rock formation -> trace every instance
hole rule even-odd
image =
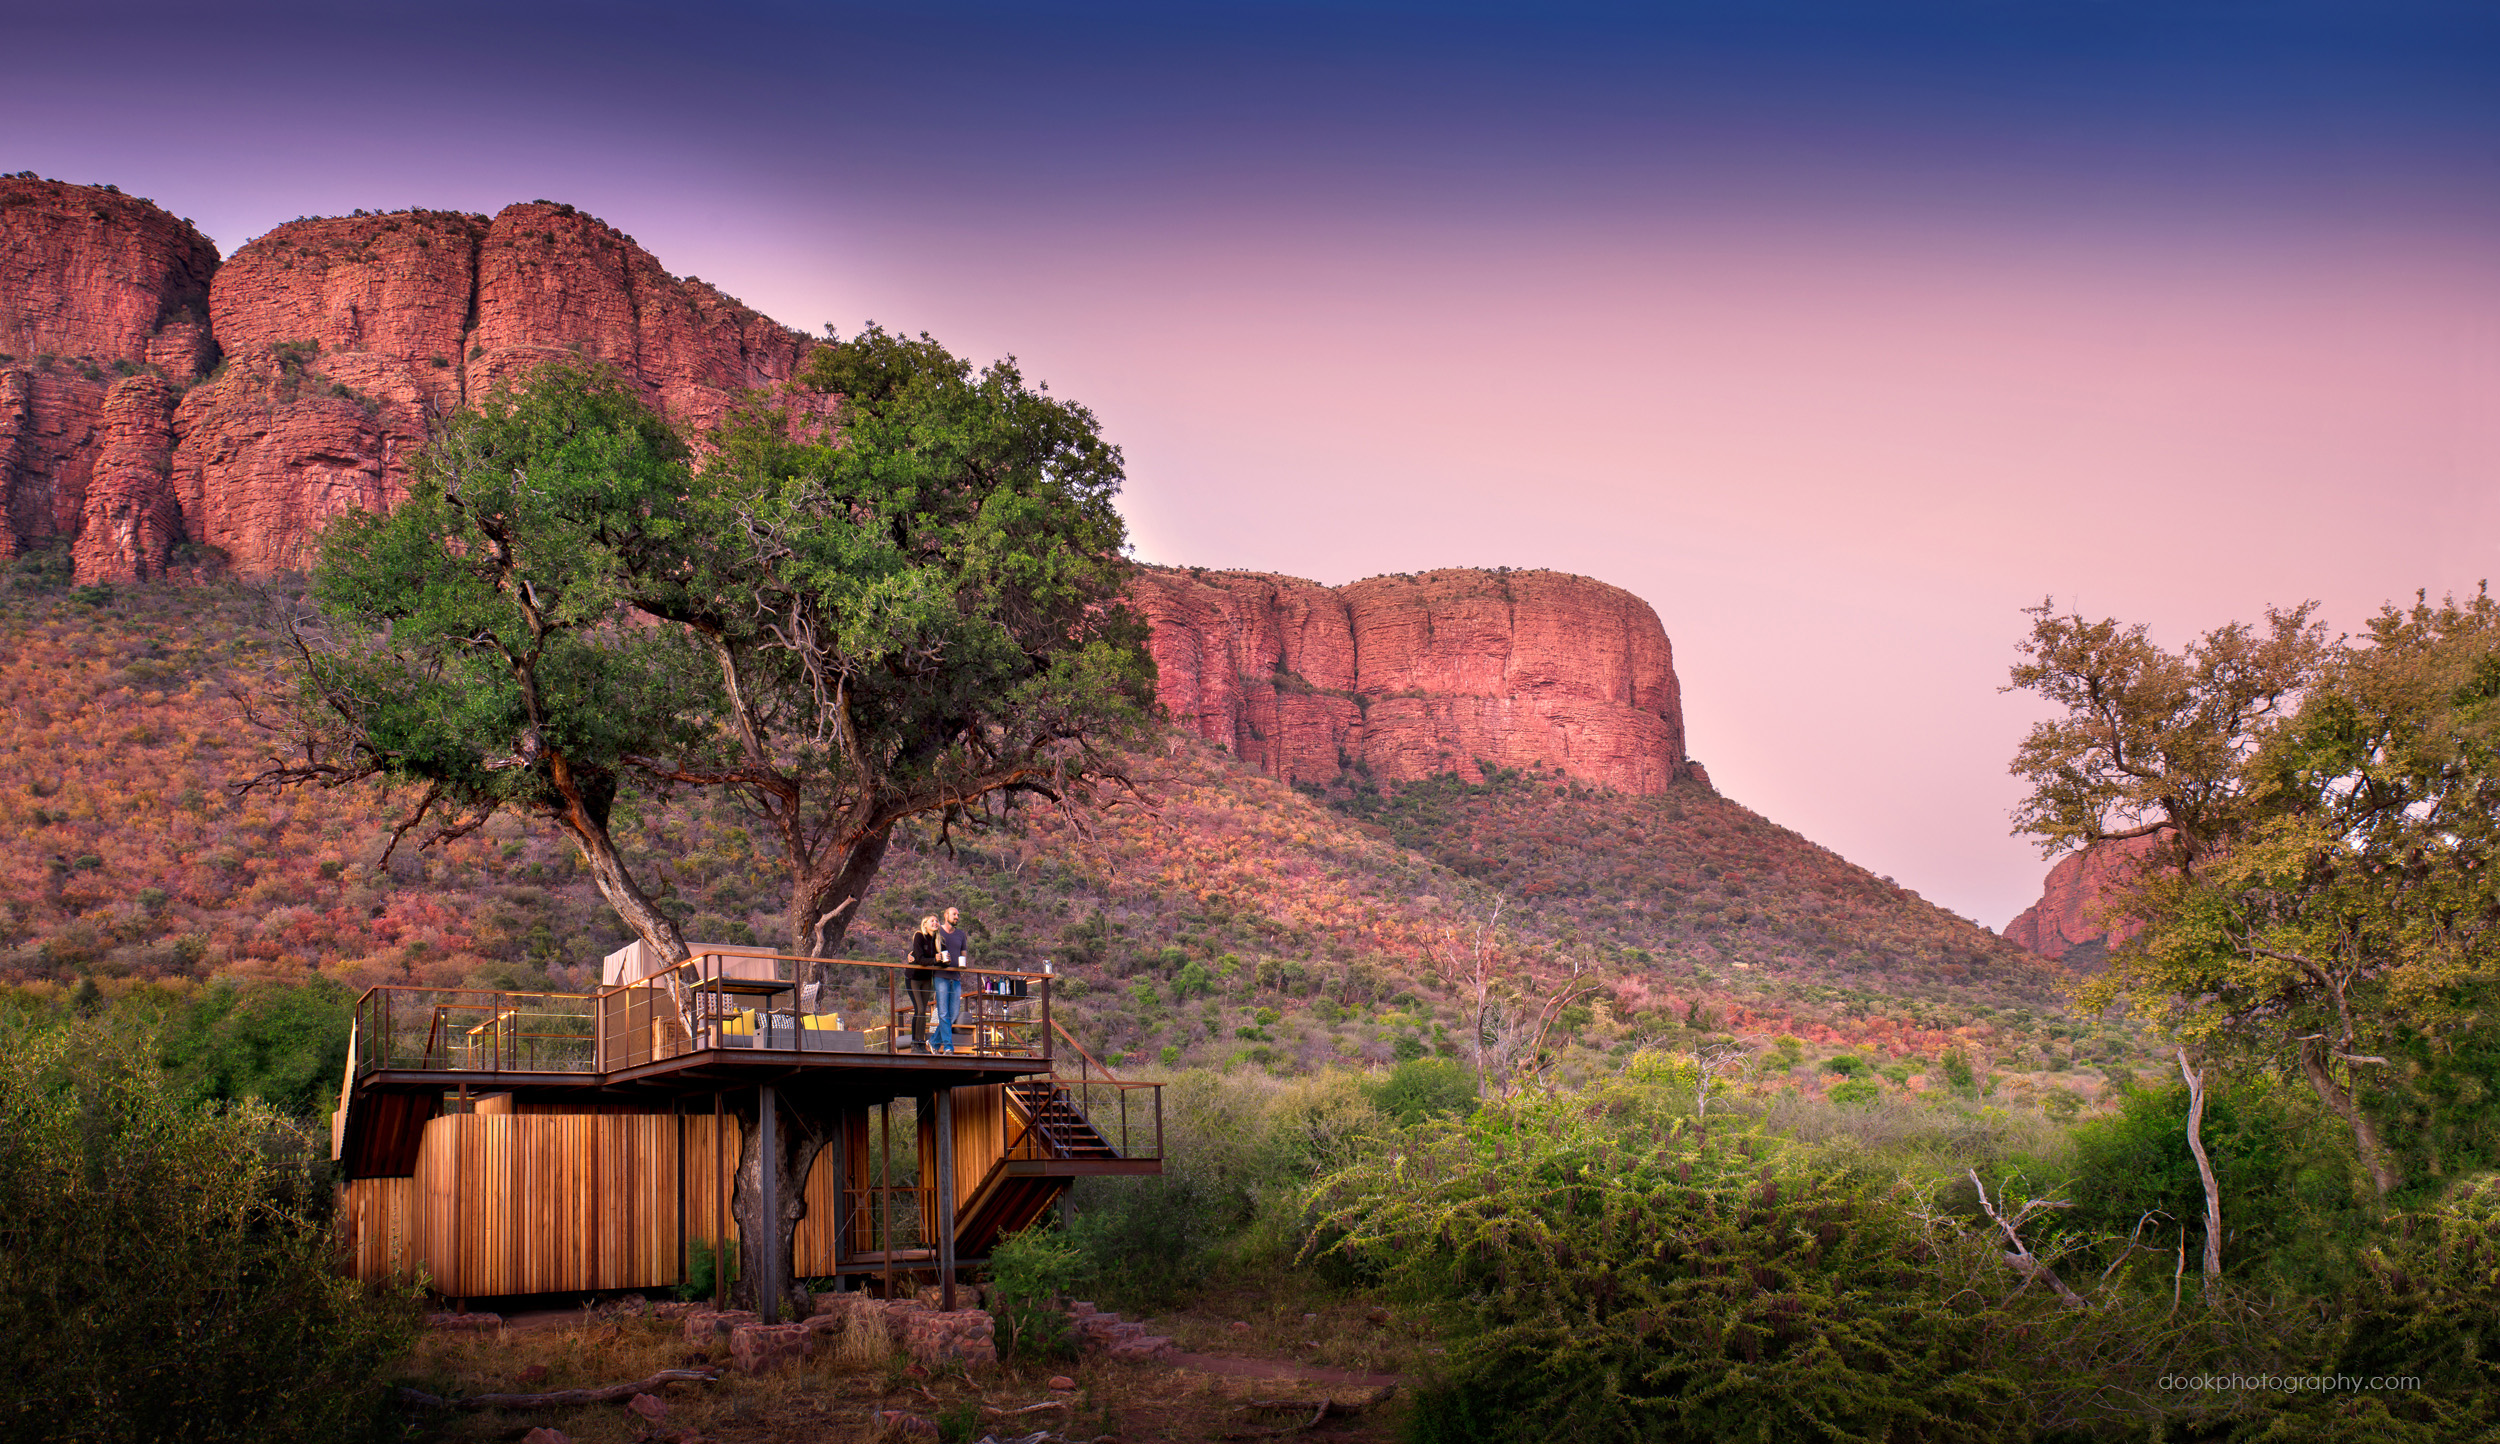
[[[2122,919],[2114,930],[2104,916],[2105,905],[2131,888],[2141,864],[2158,843],[2150,836],[2099,843],[2063,857],[2046,875],[2041,899],[2007,925],[2002,936],[2020,947],[2047,958],[2089,965],[2097,964],[2109,945],[2133,936],[2138,927]]]
[[[1380,781],[1411,781],[1488,762],[1502,766],[1543,765],[1590,783],[1650,794],[1699,772],[1685,756],[1680,700],[1668,639],[1652,608],[1630,593],[1587,579],[1554,572],[1453,570],[1375,578],[1338,588],[1257,572],[1143,569],[1131,597],[1150,624],[1161,699],[1176,723],[1291,782],[1333,783],[1350,770]]]
[[[699,431],[717,421],[739,392],[788,380],[810,342],[697,280],[672,277],[629,237],[569,206],[536,201],[487,216],[431,210],[296,221],[271,229],[224,262],[191,225],[118,192],[18,177],[0,179],[0,553],[69,541],[81,582],[151,578],[196,550],[251,574],[304,566],[320,526],[342,511],[393,506],[432,421],[549,361],[584,357],[612,365],[665,414]],[[1581,780],[1647,794],[1702,774],[1687,758],[1669,640],[1648,605],[1614,587],[1557,573],[1453,571],[1372,579],[1341,588],[1253,573],[1147,570],[1136,585],[1173,717],[1278,776],[1333,783],[1349,772],[1395,782],[1474,767],[1544,765]]]
[[[79,536],[87,520],[89,483],[104,452],[107,395],[119,378],[150,370],[178,385],[194,380],[215,358],[209,323],[209,291],[219,263],[216,249],[194,228],[150,203],[106,188],[74,186],[17,175],[0,178],[0,514],[0,557]],[[124,458],[134,455],[129,427],[142,402],[136,395],[112,423]]]
[[[0,490],[9,518],[0,554],[71,538],[81,581],[155,576],[183,542],[214,549],[247,573],[299,566],[318,527],[343,509],[388,507],[404,492],[407,465],[434,419],[547,361],[585,357],[613,365],[667,415],[701,429],[717,421],[738,391],[787,380],[809,341],[698,281],[672,277],[629,237],[569,206],[535,201],[486,216],[422,211],[289,222],[248,244],[222,265],[204,237],[149,204],[108,191],[12,177],[0,184]],[[226,365],[203,382],[205,368],[222,353]]]

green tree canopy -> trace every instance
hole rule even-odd
[[[2307,609],[2275,614],[2269,639],[2229,627],[2174,655],[2132,630],[2041,613],[2016,681],[2068,706],[2068,717],[2038,726],[2014,765],[2034,786],[2017,822],[2054,845],[2120,834],[2102,821],[2115,813],[2144,829],[2174,829],[2173,867],[2148,872],[2125,907],[2145,928],[2080,995],[2091,1006],[2123,1000],[2208,1054],[2296,1073],[2351,1130],[2360,1159],[2381,1196],[2400,1186],[2403,1169],[2380,1135],[2377,1100],[2393,1081],[2398,1042],[2460,1036],[2483,1025],[2480,1003],[2500,966],[2492,926],[2500,917],[2490,869],[2500,812],[2500,606],[2481,593],[2469,601],[2384,608],[2360,638],[2328,643],[2305,625]]]
[[[556,366],[452,419],[418,458],[410,498],[388,515],[347,517],[325,534],[313,590],[321,626],[300,629],[306,691],[293,722],[304,756],[254,784],[380,780],[417,789],[402,834],[432,819],[437,839],[512,807],[563,829],[620,917],[665,957],[687,953],[676,925],[645,896],[610,830],[621,789],[721,788],[777,840],[789,882],[785,948],[819,956],[840,944],[900,819],[934,813],[950,821],[1024,795],[1073,802],[1112,772],[1105,749],[1148,718],[1153,684],[1142,625],[1123,606],[1125,530],[1113,505],[1122,471],[1089,412],[1028,386],[1011,361],[977,373],[925,336],[911,341],[874,329],[818,348],[790,392],[749,397],[711,438],[701,464],[623,381],[598,369]]]

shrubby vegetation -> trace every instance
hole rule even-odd
[[[10,1437],[76,1440],[347,1440],[389,1433],[382,1383],[416,1336],[417,1302],[411,1290],[366,1287],[339,1275],[332,1225],[333,1184],[325,1135],[255,1103],[193,1103],[180,1079],[158,1066],[153,1039],[83,1019],[51,1027],[0,1030],[0,1416]]]
[[[2416,1209],[2381,1217],[2351,1203],[2357,1163],[2338,1133],[2313,1127],[2301,1092],[2256,1085],[2219,1091],[2208,1114],[2217,1162],[2246,1197],[2227,1279],[2210,1305],[2191,1279],[2195,1182],[2178,1135],[2183,1086],[2131,1091],[2115,1113],[2070,1126],[1944,1094],[1847,1106],[1791,1091],[1716,1104],[1705,1127],[1673,1059],[1647,1055],[1616,1078],[1398,1119],[1384,1109],[1420,1078],[1339,1074],[1284,1083],[1257,1072],[1184,1075],[1166,1105],[1176,1156],[1169,1176],[1081,1184],[1064,1237],[1044,1235],[1062,1288],[1133,1308],[1168,1308],[1208,1281],[1271,1279],[1296,1266],[1422,1312],[1447,1341],[1446,1365],[1422,1384],[1411,1427],[1417,1440],[1886,1438],[1900,1440],[2322,1439],[2423,1441],[2470,1437],[2499,1423],[2500,1177],[2473,1174]],[[2416,1379],[2412,1387],[2212,1391],[2176,1382],[2209,1374]]]

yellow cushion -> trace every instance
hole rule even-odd
[[[839,1031],[843,1028],[839,1012],[802,1015],[802,1027],[812,1030]]]
[[[739,1011],[735,1016],[723,1019],[720,1025],[720,1031],[727,1035],[751,1036],[756,1032],[755,1015],[752,1009]]]

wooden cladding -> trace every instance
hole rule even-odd
[[[679,1128],[685,1133],[684,1238],[737,1237],[734,1222],[721,1223],[717,1179],[734,1167],[739,1138],[734,1118],[721,1131],[726,1153],[716,1153],[710,1115],[475,1113],[440,1116],[427,1124],[414,1178],[353,1180],[344,1189],[352,1269],[361,1278],[423,1268],[438,1293],[455,1298],[669,1286],[680,1282]]]
[[[479,1100],[477,1113],[439,1116],[426,1124],[413,1178],[355,1178],[342,1191],[350,1270],[370,1280],[424,1270],[437,1294],[457,1298],[676,1286],[680,1283],[678,1129],[684,1128],[684,1239],[739,1238],[734,1219],[721,1220],[724,1189],[734,1204],[734,1173],[741,1136],[735,1115],[725,1120],[717,1153],[711,1114],[510,1112],[509,1100]],[[793,1273],[802,1278],[832,1274],[837,1266],[837,1202],[845,1160],[830,1146],[818,1156],[805,1185],[807,1209],[791,1244]],[[979,1117],[977,1097],[1001,1092],[995,1087],[958,1091],[958,1154],[985,1172],[1004,1140],[981,1141],[967,1132],[966,1113]],[[867,1183],[868,1112],[850,1115],[851,1155],[860,1185]],[[855,1245],[863,1250],[878,1246],[865,1235]]]

